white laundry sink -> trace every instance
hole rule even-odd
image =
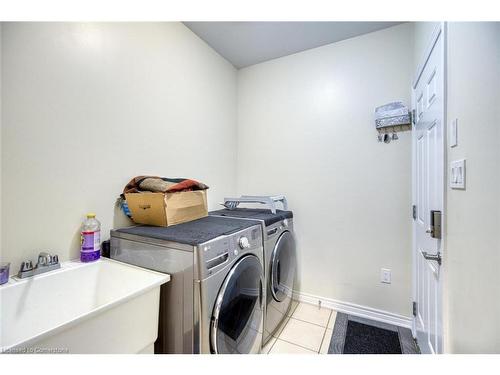
[[[60,269],[25,279],[11,278],[8,283],[0,286],[0,351],[6,353],[126,353],[153,352],[153,344],[157,337],[158,325],[160,286],[171,279],[168,275],[144,269],[105,258],[91,263],[82,263],[78,261],[63,262]]]

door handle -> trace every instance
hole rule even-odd
[[[259,300],[260,308],[264,307],[263,306],[263,283],[261,279],[259,282]]]
[[[277,284],[280,285],[281,273],[280,261],[278,259],[277,266]]]
[[[430,254],[426,252],[422,252],[423,257],[427,260],[436,261],[440,267],[442,263],[442,258],[440,252],[439,252],[436,254]]]
[[[277,227],[272,229],[268,231],[267,230],[267,234],[268,236],[273,235],[276,233],[277,233],[278,229]]]

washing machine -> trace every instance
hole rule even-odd
[[[258,220],[261,224],[264,253],[264,281],[266,286],[265,292],[263,345],[265,345],[278,330],[284,321],[291,308],[293,292],[296,279],[297,262],[296,247],[293,229],[293,213],[287,209],[286,199],[282,196],[269,197],[265,196],[243,196],[239,198],[225,198],[225,205],[231,208],[209,212],[209,215],[213,216],[231,218],[241,220]],[[241,203],[256,203],[265,204],[269,208],[241,208],[237,206]],[[283,204],[283,210],[278,210],[274,204],[280,200]]]
[[[249,220],[238,221],[222,217],[209,216],[198,220],[169,227],[135,226],[111,231],[111,244],[110,255],[112,259],[169,274],[172,280],[161,287],[158,339],[155,344],[155,353],[192,353],[235,354],[258,353],[262,345],[264,300],[263,247],[261,224],[257,221]]]

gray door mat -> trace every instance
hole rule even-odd
[[[396,326],[388,324],[354,316],[339,312],[337,315],[330,344],[328,350],[328,354],[343,354],[348,326],[349,321],[360,323],[387,330],[397,332],[398,334],[402,354],[421,354],[413,337],[410,329]]]

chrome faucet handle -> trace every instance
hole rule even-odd
[[[31,260],[25,260],[27,261],[23,261],[20,268],[20,272],[25,272],[33,270],[33,264]]]
[[[57,264],[59,263],[58,256],[59,255],[53,255],[52,258],[52,264]]]

